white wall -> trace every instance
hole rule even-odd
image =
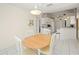
[[[15,44],[15,41],[14,36],[17,35],[26,35],[27,37],[28,34],[32,34],[34,31],[34,27],[29,27],[28,24],[29,23],[28,20],[33,19],[32,15],[30,15],[30,13],[21,9],[14,6],[12,6],[8,4],[0,4],[0,50],[11,46]]]

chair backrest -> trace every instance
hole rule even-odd
[[[52,54],[53,50],[53,49],[55,46],[56,37],[56,33],[55,33],[51,35],[51,39],[49,49],[49,54]]]
[[[14,37],[16,40],[16,46],[18,53],[18,54],[22,54],[22,39],[18,36],[17,35]]]
[[[17,41],[21,41],[21,38],[20,37],[16,35],[15,38]]]

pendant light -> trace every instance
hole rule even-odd
[[[34,9],[29,12],[33,15],[39,15],[43,12],[41,10],[37,8],[37,5],[35,5]]]

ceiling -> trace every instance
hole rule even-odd
[[[39,9],[44,13],[51,13],[64,10],[70,9],[78,7],[79,4],[77,3],[12,3],[11,5],[24,9],[24,10],[29,11],[33,9],[34,9],[35,4],[38,8]]]

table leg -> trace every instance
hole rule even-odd
[[[40,49],[37,49],[37,52],[39,56],[40,54]]]

